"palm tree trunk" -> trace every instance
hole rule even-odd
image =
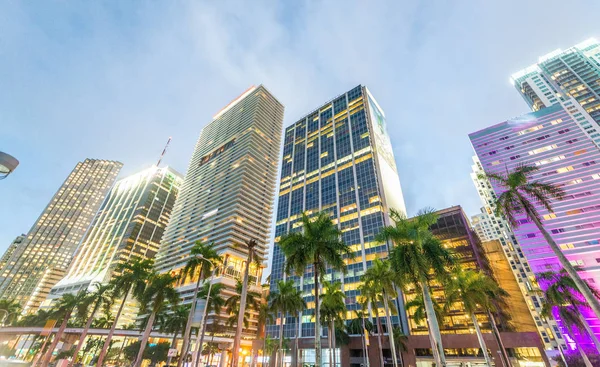
[[[53,352],[61,338],[67,325],[72,310],[67,311],[61,324],[50,346],[41,363],[41,367],[47,367],[49,363],[52,356]]]
[[[501,338],[500,333],[497,327],[495,319],[492,313],[488,309],[487,313],[492,329],[493,334],[498,344],[501,356],[501,360],[504,366],[505,367],[511,367],[511,365],[509,357],[503,342]]]
[[[581,323],[586,331],[586,332],[592,340],[598,352],[600,352],[600,342],[587,322],[584,317],[580,314],[578,314],[578,318],[579,318]]]
[[[398,367],[398,364],[396,351],[391,320],[390,315],[388,303],[388,298],[385,290],[382,295],[383,295],[384,310],[386,319],[386,323],[389,339],[390,347],[392,355],[393,365],[394,367]]]
[[[485,362],[488,367],[492,367],[492,364],[489,356],[487,347],[482,334],[478,321],[474,313],[471,313],[471,319],[474,325],[480,346],[482,350],[484,356]]]
[[[564,268],[575,283],[578,289],[590,306],[597,318],[600,319],[600,302],[592,293],[587,283],[582,280],[578,273],[557,244],[547,231],[545,229],[541,222],[531,213],[527,212],[527,216],[532,219],[542,234],[548,244],[558,258],[561,265]],[[523,205],[524,209],[528,207]]]
[[[136,360],[134,364],[134,367],[140,367],[141,365],[143,360],[143,356],[145,349],[147,343],[151,332],[153,327],[154,321],[156,314],[157,313],[153,311],[150,315],[143,335],[141,341],[140,347]]]
[[[588,359],[587,355],[583,349],[576,341],[572,332],[571,327],[565,325],[567,330],[569,334],[573,335],[573,338],[572,338],[575,343],[576,348],[579,352],[583,360],[586,367],[594,367],[589,360],[589,357]]]
[[[431,335],[434,342],[432,346],[434,357],[436,364],[442,367],[446,367],[446,360],[441,339],[441,335],[439,326],[435,311],[434,309],[430,291],[426,281],[422,281],[421,285],[425,307],[426,309],[427,319],[429,326],[429,330]]]
[[[283,332],[284,328],[283,321],[283,312],[280,312],[280,318],[279,339],[279,348],[276,354],[276,362],[275,367],[279,366],[283,366],[283,354],[282,356],[283,348]]]
[[[336,367],[337,365],[337,354],[336,356],[337,347],[336,336],[335,321],[333,321],[332,326],[333,352],[333,366]]]
[[[203,312],[202,319],[202,330],[200,334],[200,338],[197,341],[197,346],[199,351],[198,356],[196,359],[195,366],[197,367],[201,358],[201,349],[203,345],[204,337],[205,337],[209,306],[211,301],[210,300],[212,289],[212,278],[209,284],[208,292],[205,305]],[[213,337],[214,339],[214,332]]]
[[[239,351],[241,339],[241,335],[243,331],[245,310],[246,308],[246,301],[248,289],[249,271],[250,264],[253,260],[253,251],[250,247],[248,250],[249,252],[247,262],[244,270],[244,274],[242,286],[242,292],[240,302],[239,314],[238,316],[236,332],[233,345],[232,354],[232,367],[237,367],[239,362]]]
[[[187,359],[187,355],[190,343],[191,325],[192,327],[193,317],[195,313],[195,308],[201,280],[202,278],[202,270],[203,264],[202,264],[198,275],[198,279],[196,283],[188,317],[185,330],[183,337],[182,350],[178,362],[177,366],[181,367],[185,359]]]
[[[296,334],[295,343],[295,351],[294,355],[295,357],[295,361],[292,362],[292,365],[299,366],[300,364],[299,342],[299,336],[300,335]],[[297,331],[296,331],[297,333],[299,332]]]
[[[329,367],[333,367],[333,363],[332,346],[332,333],[331,329],[332,329],[331,325],[331,321],[330,324],[328,328],[329,330],[328,336],[329,362]]]
[[[316,367],[321,367],[321,346],[320,323],[320,308],[319,285],[319,271],[316,262],[313,266],[314,275],[315,293],[315,363]]]
[[[104,344],[97,361],[96,366],[99,367],[103,367],[103,362],[106,355],[110,346],[113,335],[115,331],[118,320],[121,314],[125,304],[130,291],[131,287],[129,287],[123,298],[123,299],[108,334]]]
[[[176,330],[178,329],[174,330],[174,334],[171,345],[171,349],[176,348],[177,336],[177,335],[179,331],[180,330]],[[168,356],[167,361],[167,366],[170,367],[170,365],[172,358],[171,356]]]
[[[79,353],[87,336],[90,327],[94,319],[95,314],[100,305],[101,301],[97,301],[88,319],[80,337],[71,361],[68,365],[68,367],[72,367],[77,361]]]
[[[376,314],[376,319],[378,330],[378,334],[377,332],[378,337],[378,341],[380,354],[380,366],[383,367],[385,366],[385,362],[383,354],[382,336],[383,330],[380,318],[377,312]]]
[[[364,313],[362,319],[361,317],[362,323],[362,329],[361,337],[363,345],[364,354],[365,366],[368,367],[370,366],[370,362],[369,358],[368,347],[366,340],[367,333],[368,331],[366,330],[364,318]]]

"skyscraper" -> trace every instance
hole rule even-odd
[[[168,167],[160,168],[154,166],[119,180],[110,191],[81,243],[65,277],[53,287],[46,304],[66,293],[75,293],[83,289],[88,289],[93,283],[107,283],[111,278],[116,265],[134,258],[153,258],[158,251],[160,242],[169,219],[183,178],[180,174]]]
[[[366,87],[360,85],[320,106],[287,128],[285,132],[278,207],[276,220],[275,241],[288,232],[301,230],[299,223],[303,211],[312,216],[319,212],[328,212],[343,233],[343,239],[355,254],[355,260],[348,262],[348,274],[330,273],[326,275],[327,280],[342,281],[345,292],[349,315],[360,308],[356,300],[359,278],[371,264],[372,260],[387,255],[388,246],[375,242],[374,237],[384,225],[389,224],[388,211],[393,208],[405,214],[405,207],[391,144],[386,128],[385,114]],[[314,285],[310,276],[291,277],[302,291],[309,306],[298,319],[291,317],[286,319],[283,337],[292,338],[299,334],[303,339],[300,346],[308,347],[301,352],[304,363],[314,363],[314,349],[311,341],[314,336]],[[278,281],[284,279],[284,255],[275,243],[272,262],[271,289],[275,289]],[[274,337],[278,335],[278,325],[270,324],[266,330]],[[398,316],[394,316],[394,323],[400,323]]]
[[[2,270],[12,255],[19,246],[22,245],[27,235],[23,234],[18,236],[11,242],[11,243],[5,252],[0,259],[0,270]],[[3,278],[0,278],[0,284],[3,280]]]
[[[566,193],[563,201],[552,201],[554,214],[539,205],[536,207],[542,217],[545,226],[572,264],[583,267],[582,278],[596,284],[600,284],[600,276],[597,271],[600,257],[600,242],[598,214],[600,213],[600,151],[592,140],[591,134],[584,126],[594,121],[585,113],[569,111],[569,107],[577,103],[572,98],[563,102],[547,107],[536,112],[526,114],[473,133],[469,136],[484,171],[501,173],[512,170],[519,164],[527,163],[538,167],[540,171],[533,175],[533,179],[560,185]],[[521,225],[513,230],[521,250],[534,274],[549,270],[556,271],[561,269],[558,260],[534,224],[523,215],[519,215],[517,219]],[[594,333],[600,335],[600,324],[590,312],[581,310],[590,323]],[[491,186],[496,196],[504,190],[493,182]]]
[[[0,274],[3,280],[0,284],[0,299],[13,299],[21,303],[25,312],[34,311],[45,297],[39,290],[47,290],[59,280],[68,266],[78,245],[110,188],[113,184],[122,166],[119,162],[103,160],[87,159],[83,162],[79,162],[64,182],[28,233],[25,241],[12,255]],[[36,291],[36,287],[43,281],[44,285]],[[35,299],[30,299],[35,292]]]
[[[583,107],[596,123],[590,125],[589,130],[597,130],[591,133],[593,138],[600,137],[600,109],[600,44],[594,39],[589,39],[564,51],[559,49],[541,57],[537,63],[512,75],[511,80],[516,88],[532,109],[536,111],[572,97]]]
[[[473,163],[471,176],[483,205],[480,216],[484,217],[485,238],[481,237],[483,241],[497,241],[503,251],[528,307],[529,312],[535,321],[536,326],[548,355],[553,356],[556,352],[560,344],[562,348],[566,347],[565,342],[555,320],[551,318],[542,317],[542,308],[544,301],[537,290],[539,289],[535,280],[535,275],[530,266],[512,229],[504,217],[495,215],[495,208],[493,204],[497,196],[488,180],[479,176],[485,173],[478,157],[473,157]]]
[[[190,257],[190,250],[197,240],[207,244],[212,243],[224,260],[223,269],[214,280],[226,286],[224,298],[232,294],[245,266],[247,255],[246,242],[254,239],[258,244],[256,249],[261,258],[265,259],[270,233],[271,219],[283,118],[284,107],[263,85],[250,88],[220,111],[202,131],[198,140],[159,251],[156,258],[156,269],[161,272],[180,271]],[[260,284],[262,268],[253,263],[250,272],[250,290],[261,292]],[[190,278],[178,288],[185,303],[190,301],[196,280]],[[252,336],[258,326],[253,313],[248,327],[245,331],[245,336]],[[221,333],[232,336],[234,329],[223,326]]]

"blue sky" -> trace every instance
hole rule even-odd
[[[265,1],[171,2],[5,1],[0,3],[0,149],[18,157],[22,163],[10,178],[0,182],[0,251],[4,250],[16,235],[27,232],[76,162],[89,157],[123,161],[122,176],[136,172],[155,162],[169,136],[174,138],[164,162],[184,173],[200,130],[218,110],[251,85],[262,83],[286,105],[285,126],[325,101],[359,84],[367,85],[385,111],[409,214],[425,206],[441,208],[460,203],[470,215],[477,213],[480,203],[469,177],[472,151],[467,134],[529,110],[508,80],[510,74],[535,62],[537,57],[560,47],[565,48],[593,36],[599,38],[600,1],[592,0],[527,0],[482,1],[454,0],[397,1]]]

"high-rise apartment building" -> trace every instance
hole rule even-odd
[[[168,167],[160,168],[152,165],[152,167],[119,180],[110,191],[81,243],[65,277],[52,288],[45,304],[67,293],[73,293],[88,289],[95,283],[107,283],[113,275],[114,269],[119,263],[127,262],[134,258],[153,258],[158,251],[161,239],[170,217],[183,178],[179,173]]]
[[[213,280],[224,284],[223,299],[233,295],[237,280],[241,277],[247,258],[247,242],[254,239],[258,244],[256,250],[261,258],[265,258],[268,247],[277,171],[277,166],[282,130],[284,107],[263,85],[249,89],[221,110],[202,131],[198,140],[159,251],[156,258],[156,269],[161,272],[179,271],[183,268],[190,257],[190,250],[198,240],[206,244],[212,243],[225,262],[221,270]],[[250,267],[250,289],[260,293],[262,269],[253,262]],[[184,302],[190,302],[196,279],[188,279],[178,287]],[[256,313],[252,313],[249,327],[244,329],[242,344],[249,345],[248,339],[254,337],[257,329]],[[234,329],[224,325],[219,334],[223,337],[232,337]],[[220,316],[222,325],[228,316],[224,312],[220,315],[209,314],[211,322]]]
[[[405,207],[391,144],[386,128],[385,114],[367,88],[360,85],[320,106],[287,128],[285,132],[278,206],[277,210],[275,242],[284,234],[301,230],[299,223],[303,211],[310,216],[320,212],[327,212],[343,233],[343,239],[350,247],[356,257],[348,260],[347,274],[327,272],[326,280],[342,281],[348,308],[348,318],[354,318],[354,311],[360,308],[356,300],[360,277],[375,259],[386,256],[388,251],[387,245],[376,242],[374,238],[381,228],[389,223],[388,212],[392,207],[405,214]],[[303,363],[314,363],[314,351],[311,342],[314,337],[314,284],[311,275],[298,277],[291,277],[302,291],[308,307],[299,318],[287,317],[283,336],[290,339],[300,334]],[[275,243],[272,264],[271,289],[276,289],[277,282],[285,278],[284,271],[285,258],[279,247]],[[267,325],[267,331],[271,336],[278,337],[278,324]],[[394,315],[394,323],[407,322]]]
[[[489,241],[493,239],[498,235],[495,231],[496,229],[493,221],[491,216],[486,212],[482,211],[482,212],[471,217],[471,223],[473,227],[479,238],[483,241]]]
[[[556,354],[558,347],[566,348],[565,342],[558,328],[556,321],[552,318],[546,318],[542,316],[542,308],[544,300],[540,296],[534,274],[510,226],[504,217],[495,215],[495,203],[496,195],[489,180],[479,177],[485,173],[479,159],[474,156],[471,176],[483,205],[480,216],[484,217],[485,224],[472,222],[477,232],[477,225],[485,228],[485,237],[479,237],[484,241],[497,241],[502,249],[507,260],[531,315],[534,320],[543,343],[547,354],[552,357]]]
[[[540,206],[536,207],[541,215],[543,223],[571,263],[582,267],[581,277],[595,284],[600,284],[600,204],[600,151],[592,140],[592,134],[583,126],[594,122],[587,113],[573,112],[568,108],[577,103],[573,98],[560,103],[492,126],[469,135],[471,141],[483,169],[487,172],[505,173],[524,163],[538,167],[539,171],[533,175],[533,179],[560,185],[566,193],[563,200],[552,202],[554,214]],[[513,230],[519,246],[533,273],[548,271],[557,271],[563,268],[535,225],[522,214],[517,219],[521,225]],[[595,333],[600,336],[600,322],[589,311],[581,310]],[[495,182],[490,185],[496,196],[504,191]]]
[[[109,190],[113,184],[122,166],[120,162],[90,159],[79,162],[64,182],[28,233],[25,242],[17,248],[1,271],[0,298],[15,300],[21,303],[25,312],[35,311],[45,297],[40,290],[49,290],[64,273],[72,259],[74,253]],[[38,289],[38,286],[43,279],[44,286]],[[31,297],[35,292],[36,298]]]
[[[539,62],[512,75],[510,80],[534,112],[570,98],[575,99],[578,103],[592,118],[595,122],[584,126],[596,141],[600,141],[600,102],[600,43],[594,39],[589,39],[564,51],[559,49],[539,58]]]

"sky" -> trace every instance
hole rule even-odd
[[[520,0],[488,1],[465,0],[317,1],[197,1],[132,2],[114,1],[0,1],[0,150],[19,158],[21,164],[9,178],[0,182],[0,253],[18,235],[28,231],[77,162],[89,158],[123,161],[122,177],[141,170],[156,162],[169,135],[173,139],[163,162],[184,173],[201,129],[226,104],[252,85],[264,84],[285,106],[284,126],[358,84],[367,85],[385,112],[409,216],[424,207],[442,208],[461,204],[469,216],[478,213],[480,202],[470,178],[472,150],[467,134],[529,111],[527,106],[509,81],[509,75],[536,62],[538,57],[558,48],[567,48],[590,37],[600,38],[598,0]]]

